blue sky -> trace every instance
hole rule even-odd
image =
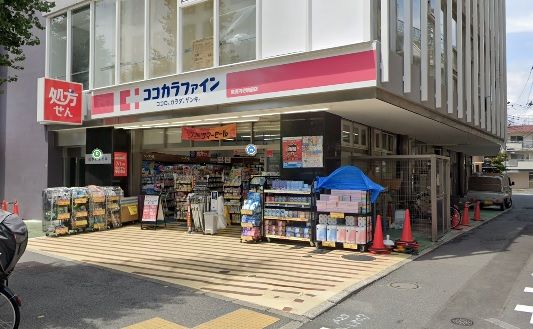
[[[527,80],[529,72],[533,64],[533,0],[507,0],[506,5],[507,15],[506,19],[507,25],[507,54],[508,100],[513,103],[526,104],[527,94],[529,94],[529,85],[526,89],[522,97],[518,98]],[[528,115],[533,114],[533,110],[530,110]],[[529,99],[533,99],[533,91]],[[524,113],[523,110],[519,113]]]

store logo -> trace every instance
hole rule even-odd
[[[250,156],[255,156],[257,153],[257,147],[253,144],[248,144],[245,149],[247,155],[248,154]]]
[[[133,104],[134,105],[134,109],[139,109],[140,105],[140,101],[144,100],[140,94],[140,89],[138,88],[131,88],[133,89],[129,89],[120,91],[120,111],[128,111],[132,110],[131,104],[132,105]]]
[[[92,158],[96,160],[100,160],[103,156],[103,153],[101,149],[100,149],[97,148],[93,150],[91,154]]]

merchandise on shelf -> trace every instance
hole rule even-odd
[[[43,224],[43,232],[45,232],[47,236],[54,236],[65,235],[69,233],[71,214],[71,194],[69,188],[61,187],[57,188],[48,188],[43,191],[43,213],[44,217],[42,222]]]
[[[226,208],[229,215],[230,222],[237,224],[241,222],[241,207],[240,203],[244,193],[242,185],[243,168],[232,168],[228,176],[225,177],[224,184],[224,203]]]
[[[247,197],[242,206],[241,211],[242,215],[241,220],[241,226],[243,227],[241,235],[241,241],[250,240],[257,241],[261,239],[262,212],[261,199],[261,194],[257,192],[250,192]]]
[[[71,195],[71,218],[70,233],[75,233],[85,231],[89,226],[89,190],[84,187],[74,187],[70,189]]]
[[[117,186],[111,187],[103,187],[106,198],[106,216],[107,224],[108,228],[114,228],[122,226],[120,218],[120,200],[123,196],[123,190]]]
[[[92,185],[87,187],[89,194],[89,225],[88,229],[92,231],[99,231],[107,229],[106,220],[106,198],[105,193],[103,188],[96,186]]]
[[[330,190],[331,194],[320,194],[319,198],[316,202],[318,217],[318,222],[316,226],[316,241],[321,242],[323,246],[335,247],[337,243],[342,244],[344,248],[356,249],[358,245],[367,245],[372,239],[372,218],[369,214],[370,210],[370,200],[368,192],[355,190]]]
[[[313,199],[310,186],[302,181],[272,180],[270,188],[264,190],[265,197],[264,222],[264,234],[267,239],[273,238],[280,239],[312,242],[312,225],[313,215],[311,208]]]

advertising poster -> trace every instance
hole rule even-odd
[[[145,222],[155,222],[157,219],[158,212],[159,206],[159,196],[153,195],[148,195],[144,196],[144,203],[142,217],[142,221]]]
[[[302,159],[302,137],[284,137],[282,141],[282,150],[283,164],[283,168],[300,168],[303,166]]]
[[[114,168],[114,176],[117,177],[127,177],[127,153],[125,152],[114,152],[113,166]]]
[[[203,128],[183,127],[182,129],[181,136],[182,140],[203,141],[213,141],[229,139],[236,138],[237,134],[236,129],[236,124],[229,124],[224,126],[208,128]]]
[[[302,162],[304,168],[319,168],[323,167],[323,136],[304,136],[302,139]]]

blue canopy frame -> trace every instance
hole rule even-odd
[[[356,167],[352,166],[342,166],[326,177],[317,177],[315,181],[315,189],[326,189],[349,190],[354,190],[371,191],[371,203],[375,204],[379,196],[379,194],[385,190],[382,186],[374,182],[363,173],[363,171]]]

